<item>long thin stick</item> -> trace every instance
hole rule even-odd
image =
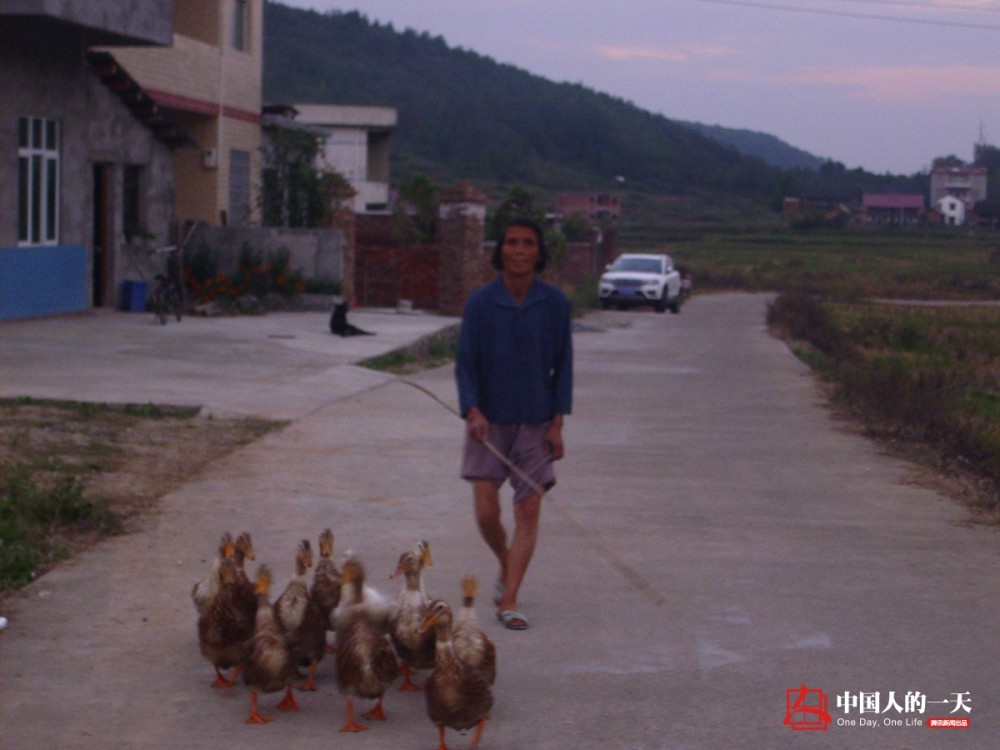
[[[654,606],[662,606],[666,600],[664,595],[658,591],[639,573],[601,543],[597,537],[559,504],[553,503],[552,507],[567,521],[578,535],[587,539],[605,560],[646,596]],[[484,444],[499,460],[528,485],[541,497],[546,494],[546,490],[539,485],[515,465],[490,442],[486,440]],[[400,381],[424,393],[450,412],[461,419],[461,415],[454,407],[440,399],[437,395],[423,386],[404,378],[399,378]]]

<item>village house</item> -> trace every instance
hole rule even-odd
[[[390,197],[390,139],[397,126],[398,115],[395,108],[348,105],[294,104],[295,122],[316,128],[326,136],[318,168],[336,171],[347,180],[356,193],[352,200],[352,206],[356,214],[388,210]]]
[[[925,212],[925,203],[923,195],[905,194],[869,194],[862,195],[862,222],[866,224],[904,226],[915,226],[923,219]]]
[[[555,210],[560,217],[579,216],[594,222],[617,222],[621,214],[621,195],[608,193],[562,193],[555,196]]]
[[[0,5],[0,71],[8,82],[0,102],[0,181],[19,197],[0,206],[0,320],[121,305],[128,283],[147,280],[165,262],[149,250],[178,242],[180,228],[188,222],[250,223],[256,215],[254,190],[259,181],[260,106],[263,0],[176,0],[172,2],[124,4],[110,0],[67,3],[23,0]]]
[[[930,203],[941,213],[944,224],[960,226],[973,217],[976,204],[987,199],[988,171],[986,167],[972,166],[940,166],[933,167],[930,177]]]

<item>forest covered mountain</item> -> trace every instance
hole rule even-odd
[[[828,160],[792,146],[773,135],[746,129],[738,129],[687,121],[686,125],[715,140],[733,147],[745,155],[759,157],[772,166],[781,169],[802,169],[817,170]]]
[[[919,179],[878,176],[812,157],[767,135],[679,122],[644,110],[624,100],[577,84],[556,83],[465,49],[451,47],[440,37],[372,22],[358,12],[315,12],[267,2],[265,6],[264,100],[267,104],[326,103],[392,106],[399,111],[399,125],[393,139],[393,181],[422,174],[443,184],[469,179],[494,196],[515,183],[544,191],[625,190],[633,194],[683,196],[687,205],[736,204],[774,207],[785,194],[827,195],[853,201],[864,190],[913,190]]]

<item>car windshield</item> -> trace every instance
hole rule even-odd
[[[661,272],[661,263],[658,258],[618,257],[610,267],[610,271],[626,271],[657,274]]]

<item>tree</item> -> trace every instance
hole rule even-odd
[[[516,185],[509,190],[507,195],[494,212],[492,219],[488,224],[487,236],[491,239],[497,239],[506,223],[515,218],[530,218],[541,224],[544,219],[544,212],[536,207],[535,196],[528,188]]]
[[[331,197],[348,185],[345,178],[332,170],[321,170],[316,167],[316,161],[325,140],[325,136],[309,129],[269,124],[263,126],[265,144],[261,147],[262,161],[261,211],[264,225],[275,227],[326,227],[332,206]]]
[[[965,166],[966,162],[953,154],[943,157],[936,157],[933,161],[933,166],[937,167],[941,166],[946,167],[958,167]]]
[[[985,144],[976,144],[975,151],[975,165],[987,168],[987,201],[995,205],[1000,205],[1000,148]]]
[[[434,241],[438,206],[438,197],[442,187],[426,176],[421,174],[399,184],[399,197],[413,209],[412,213],[404,206],[397,207],[397,225],[404,236],[410,235],[421,242],[430,243]]]

